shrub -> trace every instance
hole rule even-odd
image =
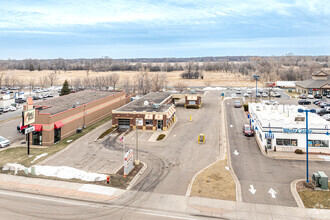
[[[295,152],[297,154],[303,154],[303,151],[300,149],[296,149]]]
[[[244,104],[243,107],[244,107],[244,111],[248,111],[248,104]]]
[[[157,139],[157,141],[163,140],[165,136],[165,134],[160,134]]]

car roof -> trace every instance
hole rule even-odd
[[[249,124],[245,124],[242,126],[246,127],[250,127],[250,125]]]

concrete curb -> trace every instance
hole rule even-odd
[[[98,137],[93,141],[97,142],[101,142],[111,135],[113,133],[119,129],[117,128],[115,128],[115,129],[101,139],[97,139],[100,137]],[[101,136],[103,134],[102,132]]]
[[[141,164],[142,162],[143,166],[141,170],[140,170],[138,174],[136,174],[134,178],[132,180],[129,185],[126,189],[126,190],[130,190],[137,181],[139,178],[144,172],[147,168],[147,164],[143,162],[140,161]]]
[[[227,164],[230,169],[230,171],[236,185],[236,202],[242,202],[242,197],[241,186],[239,181],[234,171],[233,170],[231,162],[231,158],[230,147],[229,141],[227,137],[228,137],[228,129],[226,117],[224,119],[226,134],[226,142],[225,142],[227,146]],[[225,117],[226,115],[226,108],[224,104],[225,103],[223,99],[223,109]]]
[[[295,180],[291,182],[290,186],[291,192],[298,206],[298,207],[302,208],[306,208],[305,207],[296,189],[296,186],[299,181],[303,181],[305,179],[297,179],[299,180]]]
[[[221,160],[218,160],[214,162],[201,170],[196,173],[191,180],[189,184],[186,192],[186,196],[189,197],[191,193],[193,183],[199,174],[201,173],[206,169],[210,167],[219,161]]]

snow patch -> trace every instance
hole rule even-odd
[[[34,162],[42,157],[46,156],[49,154],[47,153],[43,153],[43,154],[36,156],[34,160],[30,162],[33,163],[34,163]]]
[[[41,175],[55,177],[65,179],[78,179],[91,182],[92,181],[102,181],[107,179],[107,175],[103,174],[93,173],[83,171],[75,168],[64,166],[47,166],[35,165],[34,168],[35,166],[36,175]],[[8,163],[3,166],[3,170],[17,170],[24,170],[27,168],[24,166],[19,164],[13,163]],[[29,172],[31,172],[31,168],[29,168]]]
[[[205,90],[218,90],[216,91],[226,90],[226,88],[222,87],[206,87],[202,89]]]

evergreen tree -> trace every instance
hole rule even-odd
[[[34,71],[34,67],[32,63],[31,63],[29,67],[29,71]]]
[[[41,68],[39,64],[38,69],[38,71],[41,71]]]
[[[70,94],[71,90],[70,92],[69,84],[67,80],[65,80],[65,82],[63,84],[60,94],[60,96]]]

